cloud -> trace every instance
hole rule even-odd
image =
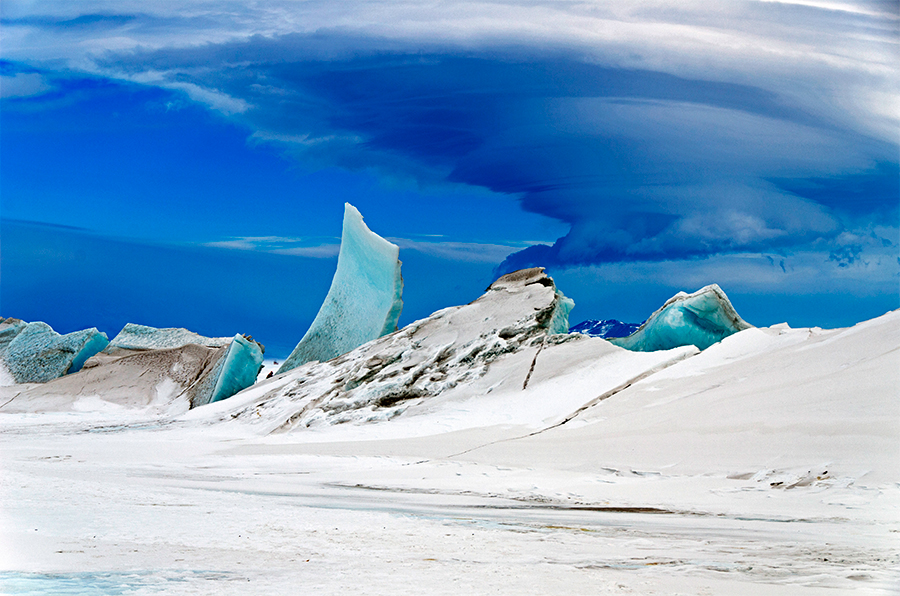
[[[205,247],[235,250],[250,251],[313,258],[332,258],[338,255],[340,247],[340,243],[330,242],[322,242],[321,239],[292,237],[267,236],[245,237],[234,237],[223,240],[201,243]]]
[[[25,97],[39,95],[52,90],[53,87],[47,83],[42,75],[35,73],[17,73],[11,76],[5,75],[0,75],[0,97],[4,98]]]
[[[403,251],[416,251],[426,255],[448,260],[476,263],[498,263],[512,253],[522,249],[521,244],[515,245],[444,241],[420,241],[401,238],[388,237],[388,240],[398,245],[401,250],[401,261],[403,257]]]
[[[712,12],[706,3],[660,1],[596,6],[562,3],[442,3],[438,8],[412,3],[277,3],[248,7],[211,3],[120,4],[117,15],[87,7],[82,15],[58,8],[16,16],[4,24],[14,32],[8,54],[21,60],[67,60],[72,67],[95,74],[174,89],[247,127],[253,142],[274,142],[307,166],[373,170],[386,177],[405,176],[429,184],[452,183],[483,187],[518,197],[524,209],[567,223],[571,230],[551,246],[532,246],[507,257],[499,243],[481,252],[439,243],[415,248],[506,258],[501,269],[540,264],[571,266],[611,262],[654,262],[766,251],[802,251],[823,243],[839,246],[841,234],[865,225],[896,221],[897,139],[897,15],[877,3],[790,2],[733,2]],[[253,250],[311,250],[307,245],[272,247],[258,240],[235,239],[224,242],[253,244]],[[871,192],[860,202],[847,190],[865,181]],[[855,254],[834,250],[844,264]]]

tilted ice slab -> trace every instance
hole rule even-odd
[[[44,322],[33,322],[27,323],[18,319],[0,319],[0,359],[3,363],[6,373],[17,383],[43,383],[80,370],[88,358],[104,349],[109,342],[106,334],[93,328],[60,335]]]
[[[725,294],[717,284],[711,284],[691,294],[680,292],[666,302],[660,309],[653,313],[639,329],[629,336],[608,340],[615,344],[633,351],[648,351],[665,350],[680,346],[693,345],[702,350],[735,333],[753,327],[739,316]]]
[[[342,236],[337,268],[328,293],[310,328],[280,368],[279,373],[288,371],[310,361],[326,361],[345,353],[367,342],[396,330],[402,306],[402,282],[398,247],[369,230],[358,210],[345,202]]]
[[[342,427],[348,431],[417,435],[489,425],[540,425],[560,422],[590,402],[650,371],[697,352],[693,347],[663,353],[637,354],[618,348],[601,339],[567,333],[569,313],[574,303],[560,292],[541,267],[514,272],[495,281],[481,297],[467,305],[443,309],[392,334],[370,342],[331,361],[310,363],[257,385],[222,404],[196,410],[188,417],[212,421],[236,419],[256,426],[263,432],[356,423]],[[383,426],[363,424],[391,420]],[[441,414],[423,416],[438,409]]]
[[[88,360],[80,372],[40,385],[27,385],[4,388],[0,394],[8,401],[1,410],[5,412],[26,412],[68,410],[96,410],[119,406],[129,408],[152,408],[163,413],[179,413],[188,409],[225,399],[254,384],[263,360],[263,346],[241,335],[230,338],[207,338],[183,329],[160,329],[130,324],[105,349]]]

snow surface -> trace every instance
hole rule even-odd
[[[610,339],[611,342],[630,350],[641,351],[664,350],[686,345],[693,345],[702,350],[739,331],[752,327],[739,316],[725,294],[717,284],[711,284],[691,294],[680,292],[670,299],[647,319],[633,334],[623,338]]]
[[[396,330],[402,306],[403,283],[400,269],[399,248],[371,231],[365,224],[359,210],[345,202],[342,236],[337,268],[328,293],[312,325],[278,371],[285,372],[311,361],[326,361],[345,353],[369,341]]]
[[[691,346],[655,352],[630,352],[601,339],[548,333],[560,297],[541,271],[496,285],[472,304],[445,310],[328,363],[308,364],[217,402],[178,415],[84,403],[84,411],[0,413],[0,592],[99,594],[347,594],[736,594],[813,595],[897,593],[900,553],[900,310],[844,330],[752,328],[733,334],[702,352]],[[382,405],[373,402],[391,380],[402,376],[425,394]],[[329,384],[342,389],[311,405]],[[392,364],[374,362],[386,354],[400,359]]]

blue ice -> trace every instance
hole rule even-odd
[[[359,210],[346,202],[344,214],[341,244],[337,268],[327,295],[312,325],[277,372],[284,372],[311,361],[327,361],[372,340],[396,330],[401,309],[403,282],[400,269],[399,248],[368,229]]]
[[[612,343],[633,351],[650,351],[663,350],[688,345],[693,345],[702,350],[739,331],[752,327],[739,316],[728,298],[718,285],[712,284],[692,294],[681,292],[669,300],[658,310],[636,331],[627,337],[610,339]]]
[[[80,370],[87,359],[104,349],[109,343],[107,336],[95,328],[87,329],[61,335],[44,322],[26,322],[16,319],[4,319],[0,324],[0,356],[16,383],[43,383]]]
[[[231,342],[225,355],[223,365],[217,379],[210,401],[215,402],[225,399],[254,384],[263,362],[263,352],[259,344],[240,335],[236,335]]]

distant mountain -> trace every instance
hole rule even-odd
[[[605,338],[626,337],[633,333],[640,327],[641,323],[626,323],[613,319],[606,320],[588,320],[581,323],[570,328],[570,332],[577,332],[586,334],[591,336]]]

